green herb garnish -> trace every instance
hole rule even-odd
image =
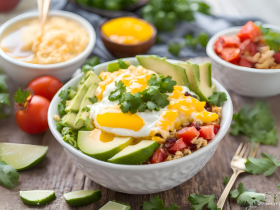
[[[256,205],[260,203],[265,201],[265,194],[261,193],[257,193],[253,191],[255,190],[247,189],[245,188],[243,183],[241,183],[237,186],[239,187],[235,190],[232,190],[230,193],[230,197],[235,198],[237,201],[237,203],[243,206],[250,205]]]
[[[231,129],[230,134],[236,136],[240,135],[244,135],[250,138],[251,142],[254,142],[269,145],[277,145],[278,141],[278,136],[274,120],[270,112],[268,104],[264,102],[257,102],[254,106],[246,105],[241,108],[237,113],[233,114],[233,119],[234,123],[231,125]]]
[[[30,95],[31,94],[30,91],[26,90],[25,91],[21,91],[21,89],[19,88],[14,95],[14,99],[16,103],[24,103],[26,100]]]
[[[165,207],[162,200],[157,196],[154,196],[151,200],[151,202],[143,202],[143,206],[142,210],[178,210],[179,208],[175,204],[171,204],[169,207]]]
[[[217,210],[217,205],[214,201],[215,195],[205,195],[201,196],[196,193],[197,194],[190,194],[190,197],[189,195],[188,199],[191,204],[191,209],[194,210],[202,210],[205,205],[209,210]]]
[[[224,179],[223,183],[224,185],[228,184],[228,183],[230,179],[227,175]]]
[[[5,187],[10,189],[16,187],[18,184],[19,175],[15,168],[14,168],[6,163],[7,162],[1,161],[0,162],[0,185],[4,186]]]
[[[212,94],[209,98],[209,103],[215,106],[219,106],[218,107],[222,106],[222,105],[226,100],[227,102],[227,95],[223,92],[214,92],[213,95]]]
[[[265,176],[269,176],[273,174],[276,169],[280,166],[280,162],[275,159],[272,155],[267,155],[269,154],[262,153],[262,157],[264,157],[260,159],[249,157],[248,156],[247,161],[245,164],[246,168],[245,171],[252,174],[260,174],[264,173]]]
[[[259,27],[261,30],[263,35],[264,41],[265,39],[265,44],[269,46],[270,48],[270,50],[274,50],[275,52],[279,52],[280,44],[280,33],[275,32],[268,28],[263,28],[261,24]]]

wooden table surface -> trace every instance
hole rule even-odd
[[[216,152],[212,158],[200,172],[189,180],[179,186],[167,191],[150,195],[130,195],[113,191],[103,187],[93,182],[80,172],[68,159],[61,145],[57,142],[49,131],[40,135],[29,135],[21,131],[16,124],[14,113],[11,117],[0,121],[0,142],[7,142],[22,143],[40,145],[46,145],[50,148],[45,159],[38,166],[26,171],[19,172],[20,174],[19,185],[11,191],[0,186],[0,209],[10,210],[25,209],[34,209],[23,204],[19,196],[19,190],[25,190],[48,189],[55,190],[57,198],[48,205],[40,207],[35,207],[35,209],[78,209],[72,208],[67,204],[62,196],[64,193],[75,190],[87,189],[102,190],[102,200],[88,206],[79,208],[84,210],[89,209],[97,210],[111,199],[130,204],[133,210],[140,210],[143,201],[149,201],[153,196],[158,195],[167,206],[174,202],[182,210],[190,209],[190,204],[187,199],[190,193],[197,193],[203,195],[208,195],[215,194],[216,202],[224,189],[223,180],[225,176],[231,176],[232,172],[229,164],[234,153],[242,139],[227,135],[223,138]],[[237,187],[238,183],[243,182],[246,187],[255,189],[259,192],[269,192],[276,193],[280,190],[276,187],[280,180],[280,174],[278,169],[272,176],[268,178],[261,175],[240,174],[233,188]],[[275,117],[278,131],[280,134],[280,114],[279,109],[280,99],[280,95],[265,99],[270,105],[272,112]],[[253,103],[255,99],[240,96],[229,90],[233,103],[234,111],[238,110],[244,103]],[[258,153],[259,158],[261,152],[266,152],[274,155],[280,160],[279,148],[280,150],[280,143],[277,147],[271,146],[260,146]],[[228,210],[235,209],[241,209],[237,203],[231,199],[227,199],[224,209]],[[8,81],[10,93],[14,93],[18,87],[14,83]],[[208,58],[197,58],[192,60],[198,63],[208,61]],[[218,74],[214,70],[213,77],[219,80]],[[266,209],[278,209],[279,207],[266,206]],[[257,209],[265,209],[263,206]]]

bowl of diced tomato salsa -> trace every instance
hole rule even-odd
[[[266,97],[280,94],[280,27],[266,24],[262,25],[249,21],[244,26],[228,28],[219,32],[212,37],[208,43],[207,48],[207,54],[212,59],[213,69],[218,70],[224,84],[228,88],[241,95],[255,97]]]

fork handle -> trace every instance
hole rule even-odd
[[[226,200],[227,197],[236,179],[241,172],[242,171],[234,171],[234,172],[231,177],[228,183],[221,196],[217,204],[218,208],[221,208],[222,209]]]

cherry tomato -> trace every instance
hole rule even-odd
[[[247,68],[252,68],[253,66],[253,64],[246,59],[245,58],[241,58],[239,64],[240,66],[249,67]]]
[[[257,49],[256,44],[252,41],[249,39],[246,40],[241,43],[239,48],[240,48],[242,54],[244,54],[246,52],[250,54],[252,56],[253,56],[258,52]]]
[[[222,52],[223,48],[223,44],[220,40],[219,38],[217,41],[216,39],[216,42],[214,44],[214,50],[218,55]]]
[[[255,41],[256,37],[260,36],[261,34],[262,36],[262,33],[259,27],[255,25],[252,21],[247,22],[244,26],[242,26],[240,30],[237,34],[237,36],[241,39],[239,40],[243,41],[247,39],[251,39],[249,40]]]
[[[276,53],[275,53],[273,57],[274,57],[276,62],[279,63],[280,63],[280,52]]]
[[[178,131],[177,132],[177,136],[178,134],[179,138],[183,138],[184,142],[189,145],[193,144],[191,142],[194,138],[198,137],[200,133],[199,132],[194,126],[191,127],[185,127],[181,129]]]
[[[216,42],[214,44],[214,49],[217,54],[220,54],[222,52],[223,48],[232,47],[239,47],[240,43],[240,41],[239,37],[221,36],[220,36]]]
[[[19,127],[25,132],[31,134],[38,134],[43,132],[47,130],[48,129],[48,125],[47,116],[49,105],[50,104],[49,100],[41,96],[35,95],[34,95],[31,100],[27,106],[24,110],[20,110],[16,112],[16,121]]]
[[[229,62],[235,62],[240,60],[240,49],[238,48],[224,48],[221,53],[221,58]]]
[[[33,80],[29,83],[28,88],[31,88],[33,91],[35,95],[39,95],[44,97],[51,101],[53,97],[56,93],[63,85],[63,83],[61,82],[56,78],[52,76],[42,76]]]
[[[158,150],[157,148],[151,158],[151,161],[149,162],[154,163],[158,163],[162,162],[166,159],[168,155],[166,151],[164,149],[160,148],[158,148]]]

